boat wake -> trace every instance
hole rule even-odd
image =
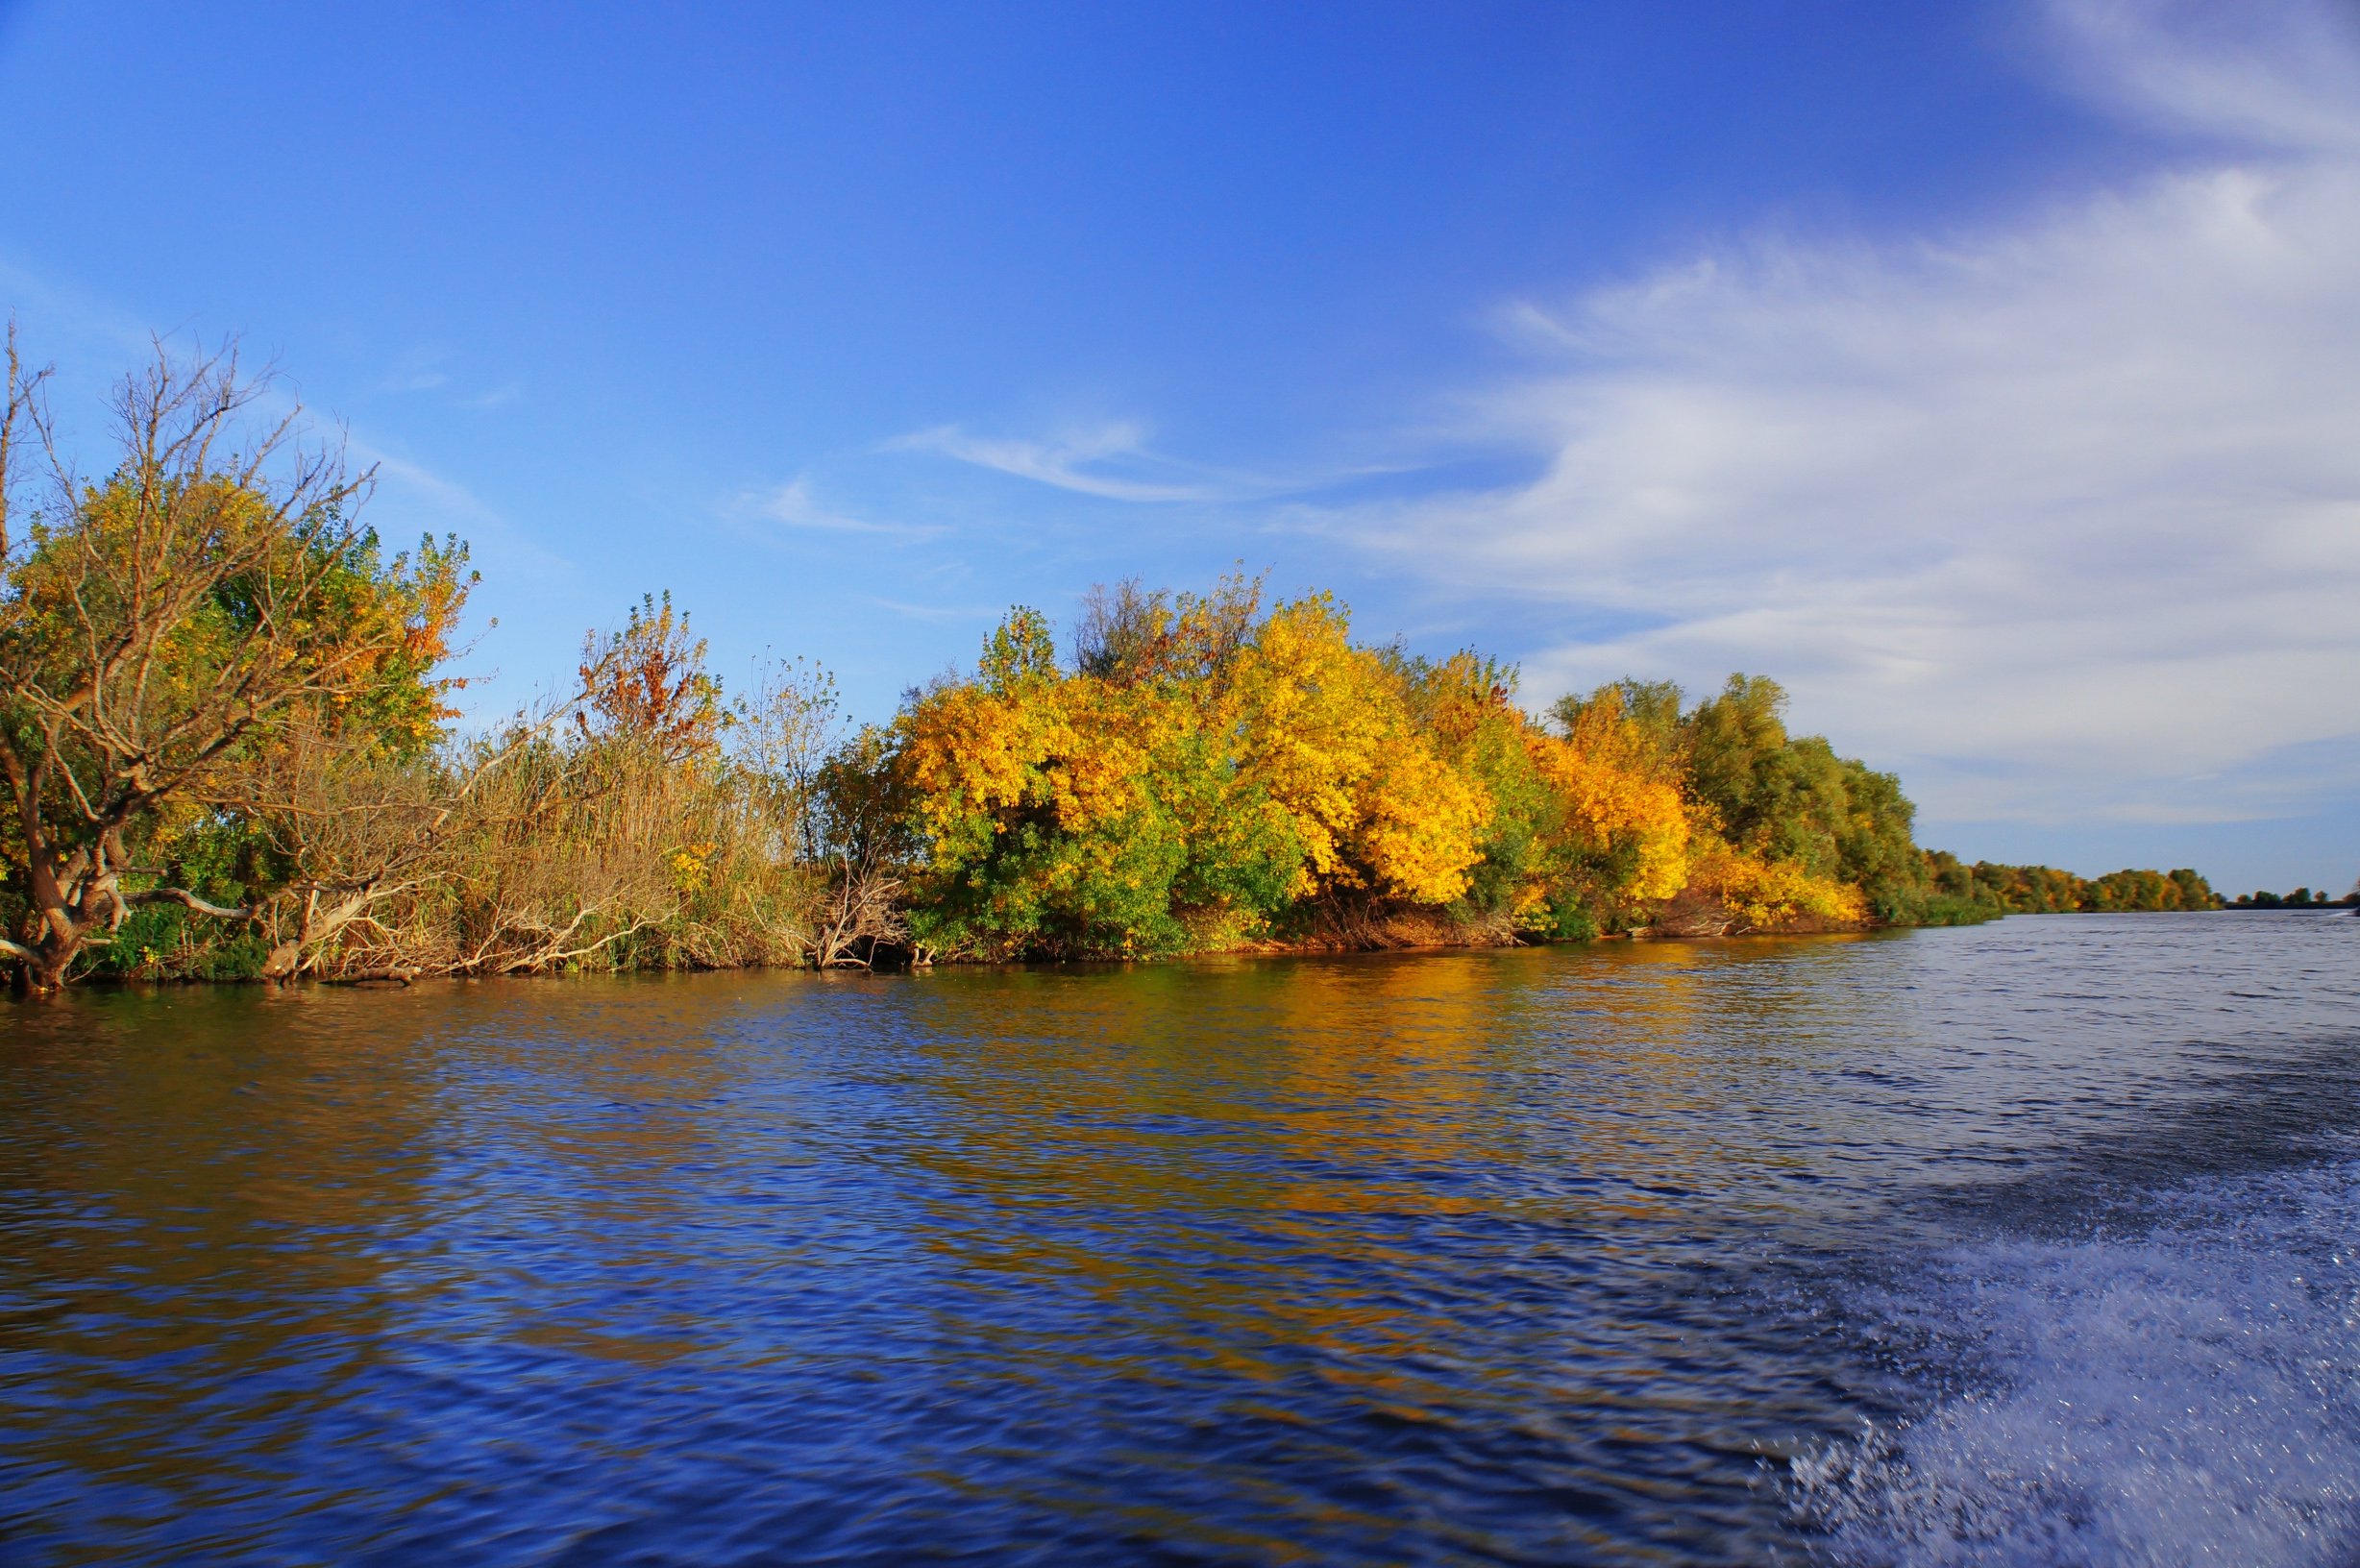
[[[1923,1414],[1794,1458],[1786,1485],[1797,1522],[1836,1563],[2348,1565],[2360,1560],[2360,1160],[2189,1184],[2151,1197],[2131,1221],[2078,1239],[1991,1242],[1944,1252],[1916,1280],[1881,1285],[1852,1305],[1908,1353],[1910,1380],[1933,1391]]]

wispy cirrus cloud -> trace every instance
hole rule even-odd
[[[922,539],[940,535],[945,530],[937,526],[883,522],[853,516],[819,503],[810,478],[806,474],[771,490],[740,497],[727,510],[739,519],[750,519],[764,528],[870,535],[906,539]]]
[[[1129,502],[1233,502],[1280,495],[1310,487],[1312,482],[1221,472],[1163,457],[1148,448],[1144,427],[1131,422],[1111,422],[1065,430],[1044,438],[981,437],[952,424],[919,431],[887,442],[883,451],[929,453],[992,471],[1089,497]]]
[[[935,605],[864,595],[861,600],[907,619],[935,624],[959,625],[987,624],[1005,611],[1001,607],[986,605]]]
[[[483,559],[495,560],[505,571],[528,573],[544,580],[574,577],[578,572],[578,563],[547,547],[500,509],[460,482],[422,463],[393,453],[346,429],[341,435],[345,455],[356,468],[373,470],[378,482],[370,515],[384,532],[398,534],[411,528],[460,533]]]
[[[406,351],[397,356],[394,363],[378,384],[378,391],[392,393],[410,393],[441,390],[450,384],[450,376],[445,366],[449,356],[447,350],[437,346],[424,346]]]
[[[2189,139],[2168,167],[1970,233],[1881,240],[1797,236],[1699,257],[1561,305],[1523,301],[1504,316],[1544,368],[1476,401],[1475,429],[1536,453],[1543,471],[1528,483],[1382,504],[1294,511],[1301,525],[1382,551],[1465,594],[1520,596],[1622,629],[1544,646],[1526,659],[1529,683],[1541,694],[1636,672],[1709,683],[1734,667],[1781,675],[1796,692],[1800,719],[1901,770],[1934,814],[1956,819],[2224,820],[2294,810],[2350,784],[2360,721],[2360,53],[2341,13],[2307,5],[2198,9],[2091,2],[2051,12],[2066,67],[2086,86]]]
[[[27,310],[26,334],[37,364],[64,346],[60,365],[71,393],[57,401],[69,453],[79,449],[84,462],[96,462],[109,447],[105,414],[111,380],[161,350],[184,362],[210,353],[235,352],[245,373],[263,381],[256,414],[264,423],[291,417],[303,446],[336,448],[353,470],[374,470],[377,483],[367,519],[394,538],[413,529],[463,533],[485,554],[545,577],[572,574],[575,564],[531,537],[504,513],[458,480],[340,421],[323,419],[307,407],[300,385],[280,374],[276,357],[250,350],[234,333],[209,339],[187,326],[161,331],[141,326],[134,312],[85,289],[0,256],[0,292]],[[398,357],[392,380],[439,375],[440,350],[422,350]]]

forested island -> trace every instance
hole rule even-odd
[[[452,662],[474,575],[455,538],[390,555],[356,514],[371,482],[286,419],[257,424],[262,389],[228,356],[155,362],[119,387],[111,467],[86,478],[60,451],[38,374],[19,364],[12,332],[0,459],[0,759],[11,805],[0,826],[0,950],[24,987],[49,991],[74,978],[358,980],[626,968],[1153,957],[1217,950],[1466,944],[1970,922],[2018,911],[2214,909],[2221,902],[2195,870],[2124,870],[2091,881],[2048,868],[1972,865],[1918,847],[1899,779],[1785,727],[1781,687],[1742,674],[1699,700],[1668,683],[1625,680],[1528,712],[1512,668],[1472,650],[1438,660],[1354,640],[1347,608],[1324,593],[1275,602],[1241,574],[1196,594],[1123,584],[1092,592],[1062,652],[1044,615],[1020,606],[991,634],[973,670],[911,690],[890,723],[849,724],[820,666],[772,663],[730,693],[667,595],[584,643],[574,686],[485,729],[457,728]]]

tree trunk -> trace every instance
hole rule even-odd
[[[11,943],[12,955],[18,959],[17,985],[19,989],[37,994],[52,992],[62,988],[67,970],[82,945],[80,933],[63,937],[53,928],[45,931],[40,939],[29,947]]]

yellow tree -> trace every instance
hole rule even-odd
[[[1169,754],[1189,738],[1192,714],[1152,686],[1119,687],[1093,675],[1060,674],[1045,618],[1020,606],[988,641],[976,680],[937,689],[903,714],[898,762],[927,856],[919,934],[926,940],[1003,957],[1022,952],[1125,953],[1169,950],[1185,940],[1172,909],[1172,887],[1187,859],[1187,845],[1163,796],[1173,780]]]
[[[1306,857],[1295,893],[1304,898],[1352,892],[1429,905],[1447,904],[1466,892],[1493,804],[1481,783],[1444,761],[1433,740],[1414,723],[1402,675],[1375,654],[1351,645],[1346,612],[1321,593],[1276,608],[1238,656],[1226,701],[1237,733],[1241,771],[1285,813]]]
[[[1593,894],[1612,906],[1626,908],[1671,898],[1686,883],[1693,821],[1681,789],[1678,758],[1664,749],[1655,735],[1625,713],[1618,690],[1609,687],[1572,713],[1563,737],[1531,732],[1530,745],[1561,812],[1559,823],[1561,852],[1570,860],[1602,873]]]

